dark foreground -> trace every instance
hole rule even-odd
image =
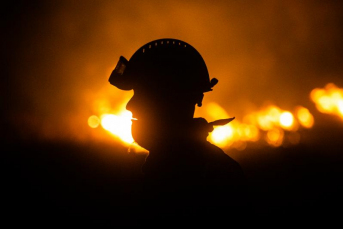
[[[264,225],[275,220],[279,224],[303,222],[307,225],[315,225],[319,222],[323,222],[327,225],[340,223],[342,212],[342,186],[343,164],[341,149],[342,143],[338,142],[336,146],[319,145],[311,146],[302,144],[288,148],[275,148],[247,149],[241,152],[231,152],[242,155],[237,157],[248,178],[247,198],[251,201],[243,206],[225,206],[206,208],[183,206],[169,211],[154,205],[142,207],[136,203],[138,194],[136,188],[140,181],[139,170],[144,159],[143,155],[129,154],[124,147],[118,145],[55,143],[21,143],[15,142],[6,144],[6,149],[2,151],[3,173],[2,188],[5,192],[2,197],[3,219],[13,225],[25,226],[40,225],[48,227],[57,225],[61,226],[108,225],[133,226],[158,225],[162,227],[182,225],[195,226],[212,226],[216,224],[225,226],[236,225]],[[234,199],[239,197],[229,196]]]

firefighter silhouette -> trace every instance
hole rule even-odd
[[[149,152],[142,169],[144,176],[147,204],[151,206],[168,206],[168,209],[189,206],[194,207],[207,206],[219,206],[237,203],[237,195],[241,193],[245,180],[244,172],[239,164],[219,148],[205,140],[215,125],[224,125],[235,118],[219,120],[210,123],[203,118],[194,118],[195,105],[201,107],[204,94],[211,91],[218,81],[215,77],[210,80],[206,65],[202,57],[196,49],[184,41],[173,39],[158,39],[145,44],[136,51],[129,60],[121,56],[109,79],[111,84],[122,90],[134,90],[134,95],[127,104],[126,109],[132,112],[134,119],[132,125],[132,135],[135,141]]]

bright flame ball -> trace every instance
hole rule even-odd
[[[101,124],[104,129],[110,132],[118,137],[123,141],[127,143],[133,143],[134,141],[132,137],[131,130],[132,120],[131,122],[132,116],[131,112],[127,111],[125,111],[118,115],[108,114],[104,114],[101,118]]]
[[[343,99],[342,99],[338,101],[338,110],[342,118],[343,118]]]
[[[286,111],[282,113],[281,113],[279,121],[281,126],[282,127],[286,129],[290,129],[292,126],[294,122],[294,118],[291,112]]]
[[[226,145],[229,141],[230,140],[232,139],[233,135],[233,130],[231,126],[226,125],[224,126],[215,127],[213,131],[210,135],[211,140],[216,144],[218,144],[222,146]]]
[[[336,115],[342,118],[343,118],[343,90],[342,88],[338,88],[335,84],[331,83],[329,83],[322,89],[316,88],[312,90],[310,96],[313,102],[315,103],[316,107],[320,112],[330,114]]]

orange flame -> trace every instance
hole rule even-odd
[[[131,122],[132,117],[132,113],[128,111],[124,111],[117,115],[109,114],[105,114],[101,116],[101,124],[103,128],[120,138],[121,140],[127,143],[133,143],[134,141],[131,134],[131,130],[132,120]]]
[[[316,88],[311,91],[310,96],[311,100],[315,103],[316,107],[319,111],[323,113],[335,115],[343,119],[343,90],[342,88],[338,88],[335,84],[331,83],[329,83],[323,88]]]
[[[312,114],[311,114],[307,108],[300,106],[299,105],[296,109],[296,117],[297,117],[299,122],[303,127],[307,128],[311,128],[313,126],[314,122],[314,118]]]
[[[286,139],[292,144],[297,144],[300,140],[300,136],[297,132],[299,127],[310,128],[314,126],[314,117],[308,109],[302,106],[298,106],[294,109],[294,113],[291,111],[282,109],[275,105],[271,105],[263,107],[256,111],[251,112],[244,117],[242,122],[238,119],[223,126],[215,126],[213,131],[209,134],[208,141],[220,147],[228,147],[242,150],[246,148],[248,142],[257,142],[261,140],[272,146],[277,147],[282,145]],[[88,125],[92,128],[96,128],[101,125],[101,127],[120,139],[124,143],[132,144],[134,141],[131,134],[132,114],[124,108],[127,101],[123,101],[119,109],[114,113],[110,112],[111,108],[107,101],[99,100],[95,104],[98,112],[102,115],[97,116],[93,115],[88,118]],[[325,89],[314,89],[311,93],[312,100],[315,101],[317,106],[322,112],[339,114],[343,118],[343,90],[338,88],[332,84],[328,84]],[[204,106],[205,113],[202,116],[210,121],[220,119],[232,117],[217,103],[211,102]]]
[[[123,142],[128,143],[133,143],[134,141],[131,134],[132,116],[131,112],[127,111],[124,111],[117,115],[111,114],[105,114],[101,115],[101,118],[96,117],[98,116],[93,115],[88,118],[88,124],[91,128],[95,128],[99,126],[99,123],[106,130],[110,132],[112,134],[120,138]]]

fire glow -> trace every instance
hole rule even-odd
[[[132,113],[126,110],[124,111],[123,111],[117,115],[111,114],[103,114],[100,118],[94,115],[90,116],[88,120],[88,125],[92,128],[97,128],[100,123],[102,127],[113,135],[120,138],[122,141],[129,144],[134,142],[131,132],[132,118]]]
[[[343,119],[343,90],[342,88],[338,88],[335,84],[331,83],[329,83],[323,88],[316,88],[311,91],[310,96],[311,100],[315,103],[316,107],[320,112],[337,116]]]
[[[299,116],[295,111],[294,115],[291,111],[283,110],[275,105],[269,105],[255,112],[252,112],[244,117],[242,122],[236,120],[229,124],[223,127],[215,127],[214,130],[209,137],[210,142],[222,147],[233,147],[241,150],[245,148],[247,142],[256,142],[260,140],[263,140],[271,146],[281,146],[287,133],[291,138],[290,143],[292,144],[296,144],[300,141],[298,137],[293,137],[295,132],[301,127],[310,128],[313,126],[314,120],[312,115],[307,108],[298,106],[295,110],[303,112],[300,120]],[[230,126],[230,130],[224,131],[221,129],[227,126]],[[211,104],[212,110],[215,104]]]
[[[242,120],[237,119],[223,126],[215,126],[213,131],[208,135],[208,141],[220,147],[229,148],[235,148],[239,150],[244,150],[249,142],[264,142],[271,146],[276,147],[283,145],[286,141],[291,144],[297,144],[300,140],[300,135],[297,131],[301,128],[309,129],[313,127],[314,123],[314,118],[308,108],[301,106],[296,106],[293,111],[282,109],[276,105],[270,104],[248,114],[244,116]],[[92,114],[88,120],[88,125],[92,128],[96,128],[100,126],[112,135],[120,139],[123,143],[128,144],[134,143],[131,133],[132,117],[132,112],[126,111],[123,105],[121,110],[115,113],[105,113],[98,116]],[[311,91],[310,96],[319,111],[325,113],[337,115],[343,119],[343,90],[330,83],[323,89],[316,88]],[[205,112],[203,116],[210,121],[231,117],[219,104],[212,102],[202,106]]]

